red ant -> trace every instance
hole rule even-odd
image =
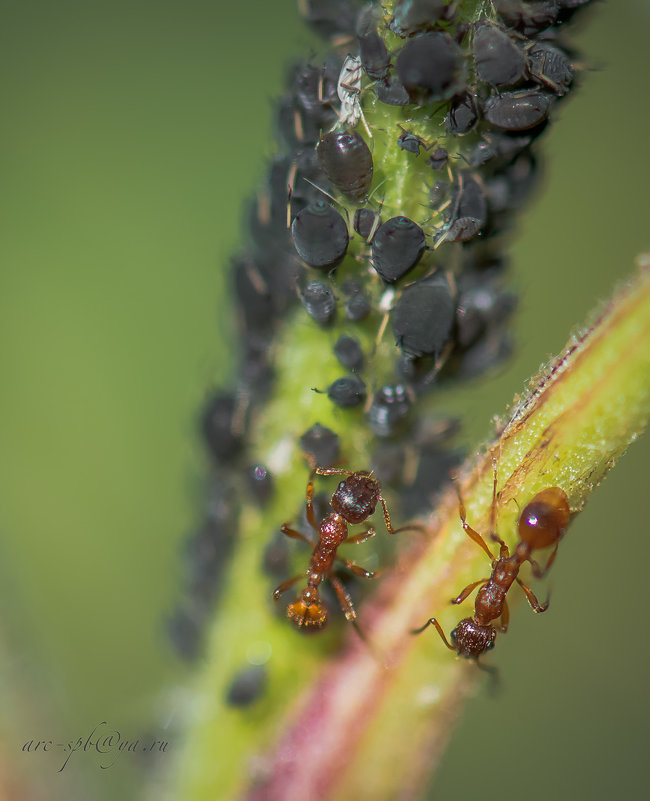
[[[344,543],[362,543],[376,534],[375,529],[370,525],[366,531],[348,538],[348,526],[364,522],[375,510],[377,503],[381,503],[386,529],[390,535],[417,527],[413,526],[392,529],[389,513],[378,482],[369,471],[354,472],[336,468],[313,467],[306,489],[306,519],[318,535],[318,542],[291,528],[286,522],[281,528],[282,533],[292,538],[303,540],[314,548],[307,573],[307,585],[300,594],[287,608],[287,615],[298,628],[321,629],[326,626],[328,619],[328,610],[319,593],[319,585],[326,578],[332,584],[347,620],[356,626],[356,612],[351,598],[341,582],[334,574],[334,561],[338,560],[355,574],[367,578],[374,578],[377,574],[369,571],[337,554],[338,547]],[[346,477],[338,486],[331,499],[331,506],[334,511],[317,525],[312,501],[314,493],[314,479],[316,475],[342,475]],[[301,573],[284,582],[273,592],[275,601],[305,574]]]
[[[517,577],[524,562],[530,562],[534,577],[539,578],[545,576],[555,560],[560,540],[568,525],[570,512],[567,494],[560,487],[552,487],[542,490],[528,503],[520,514],[518,525],[519,541],[512,554],[496,532],[497,488],[497,468],[495,459],[493,493],[491,511],[490,538],[500,544],[499,559],[495,558],[482,536],[467,524],[465,508],[459,491],[459,512],[463,528],[467,535],[486,552],[492,562],[492,572],[489,578],[483,578],[468,585],[451,603],[461,604],[476,588],[480,587],[475,602],[474,616],[462,619],[451,633],[451,644],[447,639],[438,621],[434,618],[429,619],[426,624],[412,633],[416,634],[423,631],[430,625],[434,625],[446,646],[464,657],[477,659],[485,652],[493,648],[497,632],[491,621],[501,618],[500,630],[504,632],[508,629],[509,615],[506,595],[515,580],[523,590],[534,612],[539,613],[547,610],[550,601],[540,604],[533,592]],[[543,570],[531,556],[533,551],[546,548],[555,545]]]

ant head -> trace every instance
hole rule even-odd
[[[459,655],[469,658],[476,658],[485,652],[493,648],[496,635],[496,629],[490,625],[481,625],[476,623],[473,618],[467,618],[460,621],[456,627],[451,633],[451,640]]]
[[[562,537],[569,522],[570,510],[566,493],[560,487],[550,487],[537,494],[525,507],[521,513],[518,523],[518,530],[521,540],[527,543],[532,549],[542,549],[554,544]]]
[[[376,479],[370,474],[366,472],[356,472],[347,477],[344,481],[340,482],[337,489],[333,495],[331,501],[332,508],[350,524],[361,523],[373,514],[380,497],[380,486]]]
[[[290,604],[287,609],[287,615],[292,622],[299,628],[316,629],[322,629],[327,625],[328,617],[328,612],[327,608],[320,598],[318,591],[316,589],[307,587],[295,601]]]

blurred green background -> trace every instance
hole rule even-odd
[[[224,291],[224,272],[243,235],[243,200],[254,192],[274,143],[271,102],[280,92],[287,61],[313,48],[292,0],[223,2],[191,0],[2,1],[0,39],[0,253],[0,599],[2,604],[0,671],[0,774],[27,775],[45,798],[136,798],[148,772],[172,763],[174,725],[192,674],[179,664],[165,640],[164,620],[181,591],[180,544],[200,516],[205,462],[195,432],[196,412],[209,389],[227,380],[231,366],[232,309]],[[522,606],[495,654],[505,687],[495,700],[480,689],[456,729],[431,798],[501,800],[505,792],[536,799],[637,797],[645,793],[650,701],[646,683],[650,641],[644,609],[650,549],[644,502],[650,456],[648,439],[636,443],[573,526],[552,573],[552,611],[537,618]],[[466,442],[477,442],[540,362],[563,345],[571,328],[633,268],[634,255],[650,246],[647,205],[650,170],[646,137],[650,113],[644,90],[650,67],[647,39],[650,6],[639,2],[598,4],[576,31],[583,87],[562,109],[546,140],[546,179],[512,246],[514,284],[520,293],[516,357],[499,374],[465,387],[452,401],[468,415]],[[170,741],[169,753],[141,761],[126,753],[108,770],[91,754],[76,754],[62,773],[58,756],[22,753],[23,742],[37,739],[77,740],[105,719],[129,738],[145,732]]]

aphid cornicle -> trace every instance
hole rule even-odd
[[[484,538],[467,523],[465,508],[459,492],[459,512],[464,531],[492,560],[492,571],[490,576],[470,583],[451,603],[459,604],[466,600],[475,589],[479,588],[476,598],[474,615],[460,621],[451,633],[451,642],[448,641],[438,621],[431,617],[426,624],[412,633],[420,633],[430,625],[434,626],[447,647],[462,656],[475,659],[494,647],[497,631],[492,621],[501,618],[500,630],[505,632],[508,628],[509,614],[506,596],[513,583],[517,582],[524,592],[531,607],[536,613],[545,612],[549,602],[540,603],[532,591],[519,578],[520,569],[526,560],[531,564],[533,575],[537,578],[543,577],[551,567],[555,559],[560,541],[568,526],[570,515],[568,497],[560,487],[549,487],[536,494],[520,513],[518,524],[519,541],[512,552],[496,532],[497,496],[497,469],[495,460],[490,532],[490,539],[500,544],[499,558],[493,555]],[[554,546],[543,570],[532,557],[532,552]]]
[[[328,623],[329,612],[320,595],[319,586],[326,578],[333,587],[347,620],[356,625],[356,612],[351,597],[334,571],[335,561],[339,562],[356,575],[371,578],[377,575],[336,554],[339,546],[345,543],[362,543],[376,534],[374,527],[370,526],[362,533],[348,537],[348,526],[363,523],[373,514],[378,503],[382,507],[385,527],[390,535],[418,527],[412,526],[393,529],[385,500],[382,495],[380,484],[369,471],[351,471],[335,468],[313,467],[306,489],[306,518],[319,539],[315,542],[300,532],[293,529],[285,522],[280,529],[286,536],[306,542],[314,549],[307,572],[307,585],[287,609],[287,616],[299,628],[316,630],[324,628]],[[339,475],[344,477],[331,497],[332,512],[317,524],[313,504],[315,475]],[[287,590],[305,576],[303,572],[282,583],[272,594],[276,600]]]

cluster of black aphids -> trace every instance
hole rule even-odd
[[[205,525],[189,544],[188,575],[189,600],[174,619],[175,636],[182,651],[191,654],[218,587],[218,578],[235,529],[233,475],[246,476],[246,495],[264,504],[273,488],[268,471],[247,454],[246,434],[250,417],[272,388],[273,371],[269,356],[275,333],[296,301],[323,328],[344,316],[348,332],[335,340],[335,355],[348,373],[325,390],[332,402],[343,408],[364,405],[367,425],[376,438],[373,467],[381,481],[398,486],[403,515],[418,511],[445,478],[458,456],[444,447],[452,426],[444,422],[422,434],[417,417],[417,398],[445,377],[472,376],[499,362],[510,350],[504,325],[514,306],[514,294],[503,290],[503,235],[535,184],[538,173],[534,149],[557,104],[576,81],[571,55],[561,41],[561,28],[588,0],[484,0],[471,18],[463,18],[467,5],[453,0],[398,0],[389,15],[379,2],[360,6],[346,0],[301,0],[306,21],[334,45],[322,63],[300,62],[290,71],[288,91],[278,102],[277,123],[283,150],[272,162],[264,186],[250,207],[250,235],[246,251],[233,261],[232,279],[242,351],[237,387],[212,397],[203,412],[203,434],[215,466],[215,497]],[[377,170],[373,155],[377,136],[416,171],[429,197],[421,219],[413,219],[393,207],[387,215],[382,199],[386,189],[372,184]],[[378,304],[391,290],[390,327],[396,344],[395,381],[378,386],[363,376],[371,368],[353,329],[385,314]],[[395,107],[395,130],[366,131],[374,104]],[[320,466],[337,462],[332,443],[335,433],[317,431],[317,442],[330,442],[330,451],[313,455]],[[418,469],[405,484],[403,464],[410,458]],[[427,136],[421,122],[435,119],[437,127]],[[301,447],[310,452],[314,432],[310,428]],[[273,573],[273,552],[266,568]]]

